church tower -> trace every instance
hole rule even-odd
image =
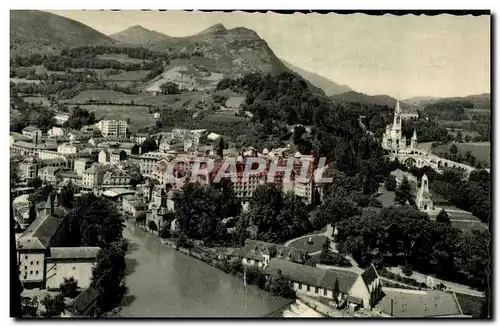
[[[430,191],[429,193],[428,177],[424,174],[422,177],[421,182],[421,186],[417,194],[417,197],[415,202],[417,207],[420,211],[427,212],[428,212],[434,209],[433,203],[432,201]]]
[[[383,136],[382,147],[387,150],[394,150],[403,149],[407,147],[406,143],[406,139],[402,132],[402,121],[400,103],[398,98],[395,109],[393,123],[387,126]]]
[[[415,128],[413,135],[411,139],[411,143],[410,147],[414,149],[418,148],[417,147],[417,137],[416,130]]]

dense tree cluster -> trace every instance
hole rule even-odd
[[[301,199],[290,193],[283,195],[283,193],[278,185],[269,183],[258,186],[254,192],[250,202],[248,217],[249,221],[257,227],[257,239],[270,242],[281,243],[285,241],[312,231],[312,225],[308,218],[308,213],[306,207]]]
[[[468,116],[465,110],[474,108],[474,104],[472,102],[465,100],[444,100],[425,105],[424,109],[424,113],[430,118],[434,119],[438,119],[452,121],[456,121],[467,120]]]
[[[168,81],[170,82],[162,83],[164,84],[160,85],[160,88],[164,94],[170,95],[173,94],[179,94],[180,92],[180,90],[178,84]]]
[[[64,127],[80,130],[83,126],[95,124],[96,120],[94,112],[90,112],[86,109],[75,106],[72,110],[72,112],[68,120],[64,123]]]
[[[25,102],[21,99],[15,99],[15,104],[16,114],[11,114],[10,119],[10,131],[20,133],[26,127],[32,125],[36,126],[45,132],[49,129],[54,125],[55,125],[54,112],[45,107],[38,104]]]
[[[407,265],[411,268],[421,272],[435,274],[439,278],[458,281],[482,289],[487,288],[489,257],[487,240],[491,238],[487,231],[479,230],[474,230],[470,232],[463,232],[441,222],[431,221],[427,215],[409,206],[385,208],[379,213],[370,212],[343,220],[337,224],[338,231],[337,238],[340,249],[351,254],[360,265],[365,266],[374,261],[379,267],[388,266]]]
[[[382,127],[387,118],[384,114],[361,106],[354,110],[349,105],[331,102],[328,98],[317,94],[308,88],[307,83],[298,75],[288,72],[284,72],[276,75],[249,74],[237,79],[222,79],[217,86],[218,90],[229,88],[238,92],[246,92],[246,99],[243,108],[253,113],[255,121],[261,124],[260,128],[264,131],[267,137],[276,137],[277,141],[286,137],[282,124],[311,126],[310,145],[300,144],[305,149],[310,148],[315,157],[325,156],[329,162],[335,162],[339,169],[354,174],[363,170],[362,174],[368,174],[371,181],[373,176],[378,175],[383,168],[381,164],[382,152],[376,139],[368,135],[360,123],[360,115],[364,115],[366,120],[375,127]]]
[[[122,237],[123,225],[123,219],[112,203],[107,200],[90,195],[82,198],[82,202],[69,213],[66,222],[63,226],[64,240],[60,240],[67,246],[99,246],[101,249],[98,255],[96,265],[93,270],[91,285],[99,291],[99,294],[94,314],[96,316],[101,316],[118,304],[125,290],[124,284],[125,270],[125,255],[127,250],[128,244]]]
[[[189,238],[201,240],[207,245],[216,244],[223,244],[229,240],[225,226],[222,221],[224,218],[233,217],[239,215],[241,205],[235,195],[230,183],[223,178],[219,183],[213,183],[209,185],[201,185],[198,183],[189,183],[185,185],[181,194],[177,194],[175,201],[179,208],[176,212],[176,216],[182,233]]]
[[[426,168],[426,173],[429,178],[430,186],[431,190],[439,194],[450,201],[454,205],[463,210],[469,211],[476,216],[483,222],[488,223],[491,218],[491,175],[485,170],[476,170],[471,173],[468,180],[464,179],[464,173],[456,169],[451,168],[445,169],[442,175],[435,173],[427,173],[432,169]],[[419,178],[423,175],[424,169],[418,169],[414,168],[409,171]]]
[[[418,142],[429,142],[434,141],[449,142],[453,137],[448,134],[448,130],[441,125],[437,122],[432,120],[419,119],[419,120],[412,119],[408,120],[404,120],[402,125],[403,133],[406,137],[409,140],[413,135],[415,128],[417,132]]]

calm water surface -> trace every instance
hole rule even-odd
[[[242,281],[237,278],[157,242],[156,237],[127,222],[124,232],[124,237],[130,241],[129,251],[126,257],[127,265],[127,274],[126,281],[128,288],[128,293],[125,297],[121,315],[125,317],[263,317],[286,306],[290,301],[283,298],[272,296],[266,292],[254,286],[248,286],[246,292]]]

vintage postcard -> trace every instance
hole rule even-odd
[[[419,15],[328,12],[216,12],[139,10],[10,10],[10,93],[11,315],[20,318],[130,317],[157,318],[366,318],[490,318],[492,256],[490,224],[492,217],[490,56],[491,50],[490,13]]]

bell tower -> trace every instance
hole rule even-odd
[[[416,130],[415,128],[413,135],[411,139],[411,142],[410,147],[414,149],[418,148],[417,147],[417,137]]]
[[[422,177],[421,182],[421,186],[418,192],[417,197],[415,202],[418,209],[421,211],[427,212],[433,210],[434,208],[430,192],[429,193],[428,177],[424,174]]]

